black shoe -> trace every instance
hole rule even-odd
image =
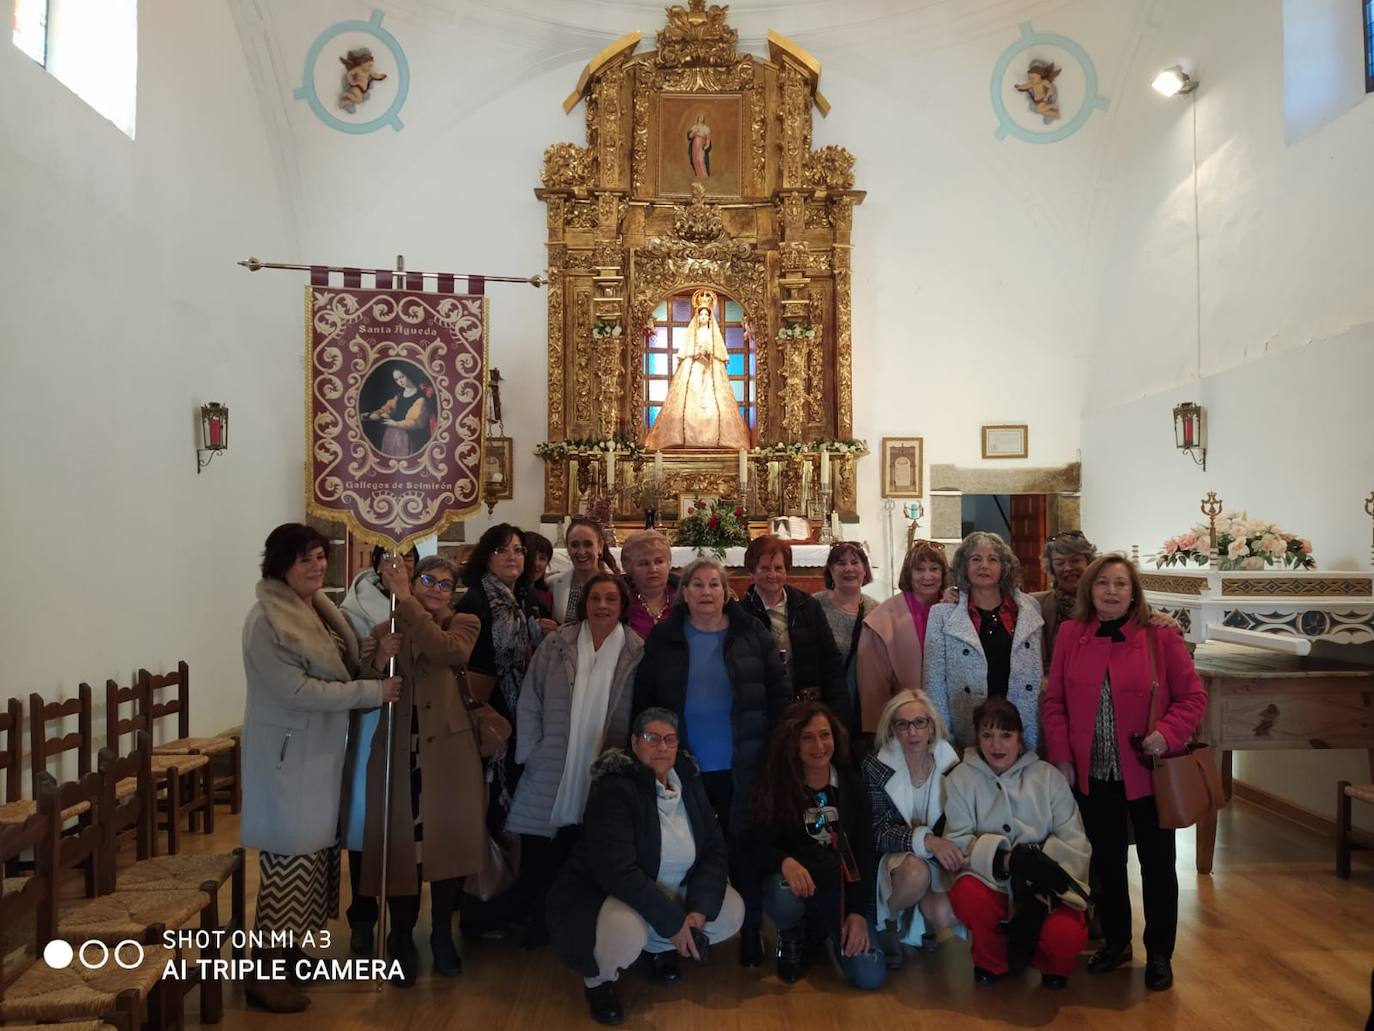
[[[1131,944],[1128,942],[1122,945],[1114,945],[1108,944],[1094,952],[1087,962],[1087,970],[1091,973],[1104,973],[1112,971],[1131,962],[1132,956]]]
[[[678,985],[682,981],[677,952],[671,950],[648,955],[648,977],[652,983],[663,986]]]
[[[1152,991],[1162,991],[1170,989],[1173,983],[1173,977],[1170,957],[1158,954],[1147,956],[1145,979],[1146,987]]]
[[[1068,978],[1067,976],[1042,973],[1041,981],[1042,987],[1052,990],[1061,990],[1067,988],[1068,984]]]
[[[350,951],[354,956],[371,956],[375,935],[375,925],[369,924],[360,924],[351,926]]]
[[[796,983],[805,973],[806,961],[805,937],[800,928],[779,932],[777,948],[777,971],[779,979],[788,984]]]
[[[412,987],[415,983],[418,973],[418,952],[414,943],[412,932],[408,930],[401,932],[394,930],[388,933],[386,942],[387,962],[399,962],[401,967],[401,978],[393,983],[400,987]]]
[[[981,967],[975,966],[973,971],[975,984],[979,986],[989,986],[995,983],[1001,976]]]
[[[430,940],[434,971],[444,977],[458,977],[462,972],[462,961],[450,932],[435,931],[431,933]]]
[[[760,929],[756,927],[745,927],[740,931],[739,964],[743,967],[758,967],[762,965],[764,957],[764,951]]]
[[[585,993],[591,1018],[604,1025],[615,1026],[624,1023],[624,1014],[613,982],[606,982],[598,986],[585,988]]]

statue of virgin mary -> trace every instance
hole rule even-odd
[[[730,448],[735,452],[750,447],[749,428],[739,413],[739,405],[724,364],[730,359],[714,315],[716,296],[712,290],[699,290],[691,296],[692,311],[697,312],[681,348],[677,352],[677,365],[668,384],[668,396],[644,440],[644,447],[656,452],[668,448]]]
[[[691,299],[695,314],[686,340],[677,353],[677,365],[669,384],[666,400],[646,437],[645,446],[650,450],[680,447],[747,449],[751,447],[750,433],[740,413],[726,368],[728,353],[713,313],[717,298],[712,290],[698,290]]]

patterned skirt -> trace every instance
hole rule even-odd
[[[331,846],[313,853],[302,855],[288,855],[261,851],[259,855],[260,882],[256,909],[255,930],[290,932],[297,936],[307,931],[317,932],[326,927],[329,919],[339,917],[340,859],[338,846]]]

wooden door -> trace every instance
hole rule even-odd
[[[1011,500],[1011,548],[1022,564],[1022,589],[1029,592],[1045,590],[1045,576],[1041,563],[1041,554],[1048,531],[1048,498],[1042,494],[1027,495],[1012,495]]]

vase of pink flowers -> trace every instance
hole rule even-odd
[[[1284,530],[1269,522],[1250,518],[1244,511],[1221,512],[1216,519],[1216,542],[1219,566],[1223,570],[1260,570],[1273,566],[1297,569],[1315,568],[1310,540]],[[1165,541],[1155,559],[1157,568],[1168,566],[1208,565],[1209,524],[1199,523],[1186,532]]]

